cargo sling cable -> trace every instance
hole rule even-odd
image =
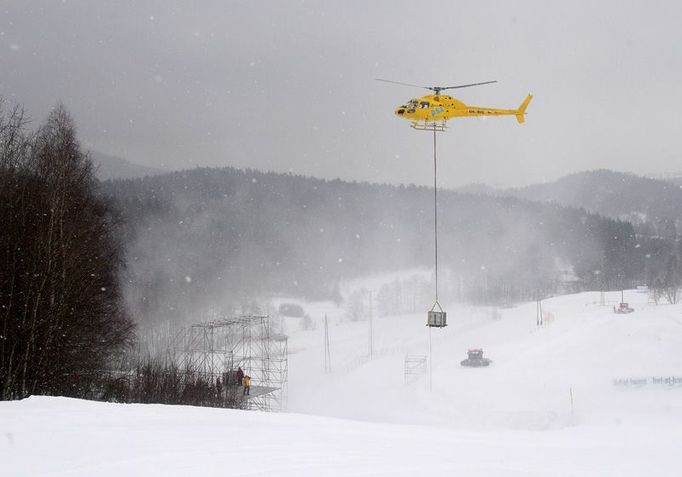
[[[435,264],[435,299],[434,308],[437,305],[441,312],[442,310],[438,300],[438,226],[437,203],[437,157],[436,140],[437,130],[434,124],[433,133],[433,148],[434,170],[434,242]]]
[[[436,140],[437,134],[437,129],[434,123],[433,130],[433,152],[434,174],[434,244],[435,278],[435,302],[431,309],[432,312],[437,305],[439,309],[442,313],[443,311],[438,299],[438,225],[437,202],[437,144]],[[432,362],[433,358],[432,351],[432,326],[428,326],[429,330],[429,391],[432,391],[432,373],[433,367]]]

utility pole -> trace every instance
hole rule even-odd
[[[324,367],[325,373],[331,373],[331,365],[330,348],[328,328],[328,322],[327,315],[325,312],[324,323],[325,336],[324,341]]]
[[[371,360],[373,356],[373,293],[371,289],[369,292],[369,356]]]

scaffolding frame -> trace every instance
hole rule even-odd
[[[183,329],[178,333],[171,346],[182,370],[198,374],[214,384],[220,378],[224,388],[225,398],[239,401],[240,407],[265,411],[281,411],[286,409],[288,389],[288,340],[286,335],[273,331],[269,315],[241,315],[236,317],[215,320],[195,324]],[[240,367],[251,379],[251,395],[243,395],[240,383],[234,382],[234,373]]]
[[[405,384],[408,384],[418,377],[427,374],[428,368],[427,355],[411,355],[409,354],[405,356],[404,367],[404,376]]]

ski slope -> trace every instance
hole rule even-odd
[[[373,322],[374,354],[369,360],[368,322],[348,322],[329,304],[307,304],[317,327],[303,332],[290,318],[289,412],[278,414],[160,405],[123,405],[43,397],[0,403],[0,458],[4,475],[13,476],[185,476],[196,475],[266,476],[466,475],[471,476],[682,476],[678,454],[682,440],[682,386],[652,379],[682,376],[682,306],[648,304],[646,295],[631,291],[625,297],[637,310],[631,315],[614,315],[610,303],[600,307],[598,292],[546,299],[542,307],[554,317],[542,327],[535,326],[535,303],[500,310],[496,319],[489,308],[448,305],[449,327],[431,330],[434,365],[430,391],[428,374],[405,385],[403,371],[404,354],[428,354],[429,336],[423,314],[375,318]],[[488,368],[464,368],[459,365],[469,347],[482,347],[494,363]],[[329,314],[332,373],[324,373],[324,328],[321,321],[324,311]],[[632,378],[645,379],[637,385],[622,384]],[[613,302],[621,296],[606,295]]]
[[[636,389],[612,385],[615,379],[642,377],[682,376],[682,306],[648,304],[648,295],[629,290],[624,296],[637,310],[630,315],[619,315],[612,312],[613,299],[620,301],[620,293],[605,294],[612,301],[600,307],[600,293],[587,293],[553,298],[543,302],[543,311],[554,316],[543,327],[536,327],[536,303],[496,311],[500,318],[493,318],[489,307],[448,306],[448,328],[431,330],[433,365],[431,390],[428,375],[406,386],[403,371],[405,354],[428,354],[429,332],[425,325],[425,313],[375,319],[373,329],[375,358],[367,362],[369,343],[368,323],[338,320],[330,329],[332,374],[323,374],[323,327],[291,336],[289,410],[346,418],[409,424],[422,424],[470,429],[510,429],[543,430],[581,424],[613,423],[640,417],[644,419],[682,411],[682,389],[651,385]],[[482,347],[493,363],[489,368],[464,368],[459,365],[468,348]]]

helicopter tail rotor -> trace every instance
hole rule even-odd
[[[520,123],[524,123],[525,121],[526,108],[527,108],[533,97],[530,93],[523,102],[518,109],[516,113],[516,118],[519,124]]]

